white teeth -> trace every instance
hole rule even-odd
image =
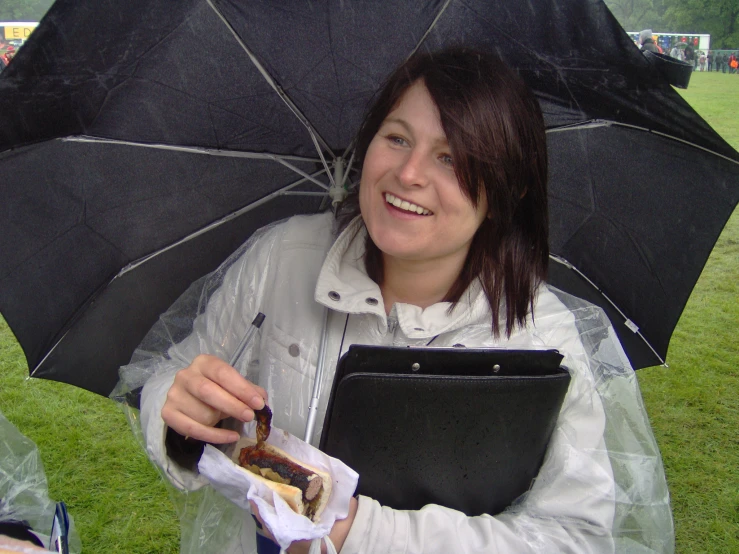
[[[420,215],[429,215],[432,213],[430,211],[422,207],[409,202],[404,200],[402,200],[389,193],[385,193],[385,200],[390,204],[400,209],[407,211],[414,212]]]

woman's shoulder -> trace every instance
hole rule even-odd
[[[588,354],[593,355],[597,350],[613,352],[613,367],[620,367],[629,368],[630,364],[622,349],[616,332],[606,313],[601,307],[548,285],[543,285],[535,305],[534,327],[537,333],[548,340],[568,341],[573,338],[578,337]],[[610,345],[604,349],[604,341],[608,341]]]
[[[323,245],[334,236],[334,218],[332,213],[329,211],[321,213],[305,215],[297,215],[285,220],[280,224],[283,237],[284,240],[293,242],[314,245]]]
[[[595,325],[600,328],[609,326],[610,322],[602,308],[578,297],[572,295],[547,284],[542,284],[538,289],[534,305],[533,318],[534,326],[541,332],[548,330],[561,330],[565,328],[570,328],[572,332],[579,333],[584,326],[591,328]]]
[[[534,306],[535,314],[541,317],[573,317],[577,318],[582,317],[586,314],[604,314],[602,308],[588,301],[556,288],[548,284],[544,283],[538,288]]]
[[[572,318],[572,312],[560,298],[559,291],[546,284],[541,284],[537,290],[533,308],[533,316],[535,321],[560,319],[564,318],[568,319]]]
[[[329,212],[315,214],[297,215],[265,225],[259,229],[238,249],[243,252],[248,250],[253,246],[259,247],[268,245],[270,249],[275,248],[280,250],[292,247],[324,247],[333,237],[333,215]]]
[[[230,255],[212,275],[217,279],[228,271],[240,271],[255,266],[262,267],[267,266],[270,259],[278,259],[291,250],[300,249],[313,251],[326,250],[332,239],[332,226],[333,220],[332,213],[325,213],[306,215],[298,215],[268,224],[258,229],[237,249]]]

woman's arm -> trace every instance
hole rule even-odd
[[[174,459],[167,443],[168,426],[163,417],[181,434],[213,442],[227,442],[233,438],[234,431],[213,428],[222,418],[232,415],[243,421],[251,418],[250,410],[264,403],[253,400],[254,396],[267,397],[263,390],[250,384],[225,362],[232,354],[258,311],[272,257],[279,235],[279,227],[272,227],[256,234],[220,269],[207,279],[200,290],[188,291],[188,296],[180,299],[160,320],[155,331],[164,344],[172,344],[178,333],[172,330],[183,322],[192,321],[192,316],[179,313],[180,306],[194,300],[193,296],[197,294],[200,314],[194,320],[190,334],[183,340],[169,347],[165,354],[155,355],[130,367],[146,365],[146,370],[152,373],[143,388],[141,396],[141,425],[148,455],[179,489],[193,489],[207,483],[180,459]],[[250,358],[246,352],[243,359]]]
[[[371,498],[360,496],[356,513],[351,522],[338,522],[332,533],[343,546],[341,554],[428,553],[466,553],[557,552],[604,553],[613,552],[611,533],[615,503],[613,478],[603,439],[605,420],[601,403],[592,381],[575,376],[562,409],[538,478],[524,500],[505,512],[494,517],[487,515],[468,517],[463,513],[436,505],[429,505],[418,511],[395,510],[381,505]],[[300,552],[303,544],[292,547],[289,552]]]
[[[674,534],[664,471],[633,372],[610,324],[600,309],[568,295],[545,293],[540,300],[534,327],[531,332],[532,346],[557,348],[566,356],[563,362],[571,371],[573,378],[540,472],[529,493],[501,514],[472,517],[435,505],[416,511],[400,511],[381,506],[370,498],[360,497],[357,515],[341,553],[469,553],[550,552],[603,553],[628,551],[674,553]]]
[[[546,293],[539,298],[535,320],[525,341],[530,346],[556,348],[566,356],[562,364],[569,368],[572,378],[540,471],[529,492],[501,514],[469,517],[460,512],[431,504],[418,511],[400,511],[381,506],[372,499],[361,497],[355,521],[344,545],[343,553],[364,553],[397,552],[406,554],[455,552],[462,553],[558,552],[601,553],[614,552],[611,533],[615,508],[614,480],[604,440],[605,414],[573,316],[552,294]],[[520,336],[516,346],[522,346]]]
[[[381,506],[370,498],[360,497],[356,518],[341,553],[439,553],[580,552],[605,553],[612,552],[611,527],[615,508],[613,478],[603,442],[604,415],[597,396],[589,385],[575,382],[569,393],[552,437],[539,477],[523,502],[494,517],[487,515],[468,517],[457,511],[432,504],[418,511],[400,511]]]

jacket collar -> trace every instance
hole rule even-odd
[[[357,216],[337,238],[326,257],[319,275],[315,291],[315,301],[331,309],[350,314],[369,314],[376,317],[383,333],[387,331],[387,318],[380,288],[366,273],[364,261],[366,230],[361,216]],[[413,339],[429,339],[437,335],[455,330],[474,323],[489,323],[490,313],[486,298],[479,282],[475,281],[462,296],[454,310],[449,313],[450,303],[446,302],[437,303],[424,309],[410,304],[397,303],[395,307],[399,325],[406,337]]]

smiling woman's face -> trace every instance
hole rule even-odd
[[[453,263],[462,266],[476,231],[484,219],[487,211],[487,202],[482,194],[476,209],[463,192],[456,177],[450,149],[440,121],[439,112],[424,84],[416,81],[405,93],[396,107],[388,115],[370,144],[363,164],[359,195],[361,213],[371,238],[384,255],[410,261],[437,261],[441,263]]]

